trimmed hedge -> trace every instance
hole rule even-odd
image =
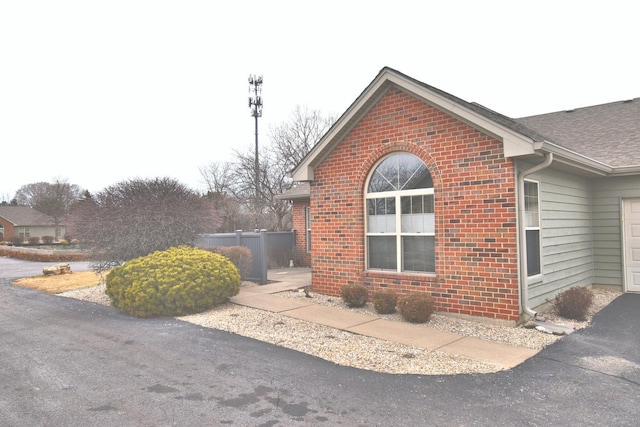
[[[48,252],[44,250],[38,250],[36,249],[27,251],[13,250],[5,246],[0,246],[0,256],[29,261],[44,262],[63,262],[86,261],[88,260],[86,254],[77,252],[64,253],[67,251],[56,251]]]

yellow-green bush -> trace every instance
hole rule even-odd
[[[205,250],[187,247],[175,247],[164,251],[159,251],[149,255],[128,261],[123,265],[111,270],[106,279],[106,293],[110,298],[113,305],[137,317],[170,316],[178,316],[202,312],[224,302],[229,298],[238,294],[240,285],[240,276],[236,267],[228,258]]]

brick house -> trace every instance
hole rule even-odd
[[[65,225],[61,224],[56,227],[54,219],[48,215],[30,207],[24,206],[0,206],[0,241],[9,241],[16,237],[20,237],[25,241],[32,237],[52,236],[56,238],[65,234]]]
[[[312,288],[321,294],[338,295],[343,284],[364,283],[371,292],[386,287],[400,292],[428,292],[434,297],[437,311],[517,322],[523,315],[535,315],[536,308],[572,286],[610,286],[627,291],[640,291],[640,98],[516,120],[458,98],[385,66],[291,174],[298,185],[280,197],[293,201],[293,218],[299,252],[307,253],[312,267]]]

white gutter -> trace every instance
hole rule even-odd
[[[528,275],[527,264],[527,248],[526,244],[525,211],[524,183],[527,176],[546,168],[553,162],[553,153],[549,152],[545,156],[545,160],[540,164],[523,171],[518,174],[518,202],[519,218],[518,222],[519,232],[519,257],[518,261],[520,266],[520,279],[519,277],[521,305],[526,314],[535,318],[538,314],[529,307],[528,299],[528,286],[527,279]]]

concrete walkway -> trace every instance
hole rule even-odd
[[[419,326],[409,323],[376,318],[371,316],[343,309],[316,304],[309,300],[298,300],[280,297],[272,294],[285,291],[302,288],[310,285],[310,270],[302,267],[268,271],[269,285],[242,288],[239,294],[230,300],[235,304],[272,312],[286,316],[358,334],[399,343],[429,350],[433,350],[466,357],[495,365],[503,369],[510,369],[536,354],[537,350],[515,347]]]

